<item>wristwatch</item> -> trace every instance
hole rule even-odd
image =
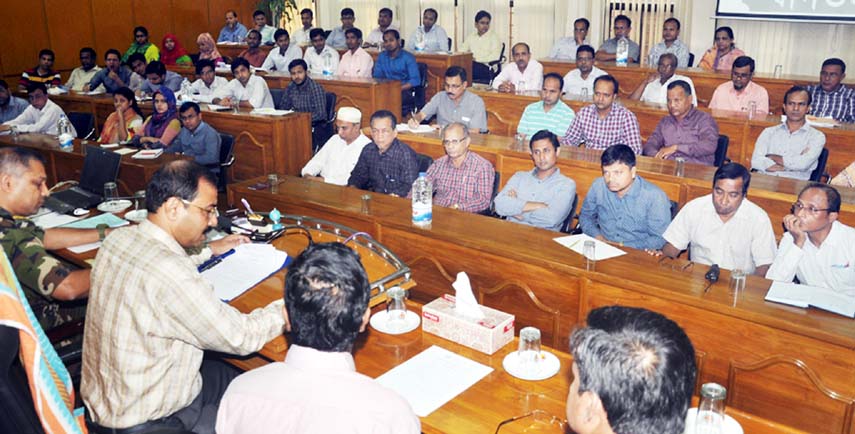
[[[110,226],[104,223],[100,223],[94,228],[97,230],[99,238],[99,242],[104,240],[106,236],[105,232],[109,227]]]

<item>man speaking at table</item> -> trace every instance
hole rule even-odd
[[[281,333],[283,324],[281,299],[245,315],[215,297],[212,286],[197,270],[197,266],[215,254],[221,254],[248,240],[242,236],[232,235],[201,248],[205,240],[204,231],[217,222],[217,183],[205,167],[183,159],[166,164],[154,174],[146,190],[147,219],[137,226],[123,228],[112,233],[100,248],[92,270],[92,287],[85,325],[81,393],[94,427],[89,430],[95,433],[146,432],[160,428],[182,428],[198,433],[213,433],[217,407],[228,384],[239,372],[215,359],[203,359],[205,350],[244,355],[257,351],[266,343]],[[193,256],[187,252],[201,249]]]

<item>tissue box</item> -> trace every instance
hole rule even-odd
[[[488,307],[480,306],[485,316],[482,320],[475,320],[457,315],[455,309],[455,297],[446,294],[422,307],[422,330],[485,353],[491,355],[514,339],[514,316]]]

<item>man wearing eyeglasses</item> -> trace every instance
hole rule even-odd
[[[766,89],[752,81],[755,68],[755,61],[749,56],[740,56],[734,61],[731,73],[731,81],[723,83],[717,87],[709,103],[709,108],[715,110],[725,110],[739,112],[749,112],[753,107],[754,113],[748,116],[756,115],[765,117],[769,111],[769,99]]]
[[[462,123],[472,131],[487,132],[486,108],[482,98],[467,90],[469,84],[466,71],[462,67],[452,66],[446,70],[444,81],[445,85],[445,92],[437,92],[419,113],[414,113],[409,122],[409,126],[414,129],[418,127],[419,123],[436,115],[438,125],[442,127],[454,122]]]
[[[222,362],[203,358],[206,351],[244,355],[257,351],[267,342],[280,334],[284,324],[281,299],[245,315],[214,296],[213,286],[197,270],[197,266],[212,256],[221,254],[249,240],[245,236],[232,235],[210,243],[205,242],[205,230],[218,222],[216,182],[206,168],[191,161],[183,160],[167,163],[154,174],[146,190],[147,220],[137,225],[116,230],[102,244],[92,268],[90,298],[85,325],[81,393],[94,425],[90,432],[99,433],[156,431],[163,428],[188,430],[198,433],[213,433],[218,404],[229,383],[239,372]]]
[[[766,274],[767,279],[792,283],[794,276],[803,284],[831,289],[855,298],[855,250],[851,248],[855,243],[855,229],[838,221],[841,200],[839,192],[833,187],[823,184],[810,184],[800,192],[797,202],[793,206],[792,213],[782,219],[787,232],[782,237],[778,251],[773,263]]]
[[[419,167],[416,154],[409,146],[398,139],[396,130],[397,118],[393,113],[387,110],[379,110],[370,117],[370,126],[372,141],[363,148],[347,182],[347,186],[352,186],[357,188],[400,197],[406,197],[419,173]]]
[[[775,238],[769,217],[763,209],[746,198],[751,176],[745,167],[737,163],[728,163],[718,168],[714,175],[712,194],[694,199],[685,204],[663,234],[666,243],[661,251],[648,251],[648,253],[676,258],[683,250],[690,248],[691,261],[707,265],[718,264],[722,269],[732,270],[737,269],[760,276],[764,276],[775,257],[776,247]]]

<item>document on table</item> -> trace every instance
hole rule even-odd
[[[418,416],[425,417],[473,385],[492,372],[492,368],[436,346],[432,346],[400,365],[390,370],[376,379],[378,383],[393,390],[406,399]]]
[[[585,234],[580,234],[556,238],[555,237],[554,241],[570,249],[579,254],[584,256],[584,245],[585,241],[595,241],[595,254],[596,258],[590,258],[598,261],[608,259],[626,254],[627,253],[609,244],[596,239]]]
[[[811,306],[852,318],[855,317],[855,298],[845,295],[833,290],[820,287],[784,282],[775,281],[772,284],[764,300],[805,308]]]
[[[201,272],[202,276],[214,286],[215,295],[220,299],[227,302],[235,298],[287,265],[289,261],[289,257],[286,252],[281,251],[269,244],[241,244],[234,249],[234,253],[222,257],[221,261],[214,266]]]
[[[64,225],[81,219],[82,217],[63,214],[51,211],[47,213],[42,214],[32,217],[33,222],[40,227],[44,229],[48,229]]]
[[[121,155],[132,154],[138,152],[138,149],[127,147],[123,148],[119,148],[112,152],[114,152]]]
[[[63,225],[64,228],[93,229],[100,224],[106,224],[111,228],[121,227],[129,224],[129,221],[120,218],[111,213],[106,213],[95,216]],[[100,247],[101,243],[99,240],[95,242],[78,246],[74,246],[69,248],[70,251],[77,254],[96,249]]]

